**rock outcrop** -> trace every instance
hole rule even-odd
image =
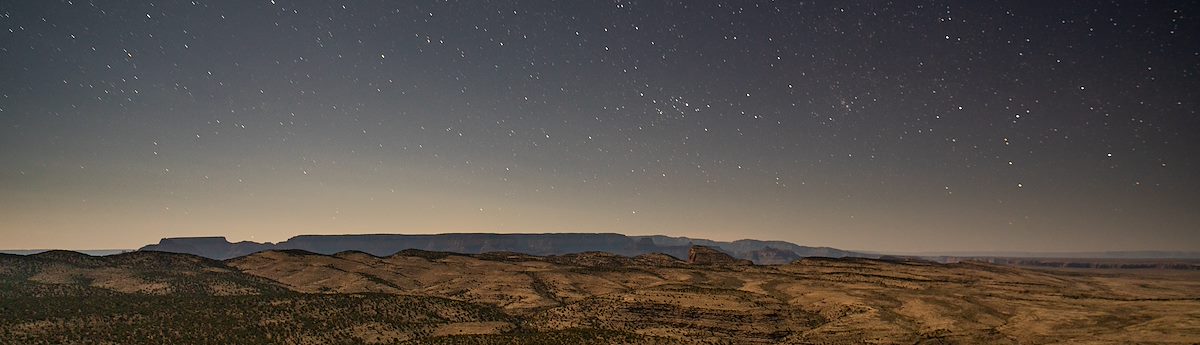
[[[261,251],[275,249],[275,244],[246,241],[231,243],[224,237],[208,237],[162,238],[158,244],[153,244],[142,247],[139,251],[155,251],[192,254],[218,260],[222,260],[242,256]]]
[[[753,263],[749,260],[735,258],[726,253],[712,247],[695,245],[689,249],[688,259],[688,263],[702,265],[752,265]]]

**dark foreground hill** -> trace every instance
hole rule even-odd
[[[187,254],[143,251],[97,258],[64,250],[28,256],[0,254],[0,344],[712,344],[975,344],[1124,343],[1195,344],[1200,340],[1200,272],[1176,270],[1129,270],[1119,273],[1041,271],[978,263],[943,264],[901,260],[806,258],[786,265],[754,266],[709,248],[696,248],[690,261],[663,254],[624,256],[600,252],[540,256],[509,252],[470,254],[407,250],[383,257],[356,251],[328,255],[299,250],[270,250],[219,262]]]
[[[8,298],[23,297],[98,296],[128,293],[151,295],[257,295],[286,292],[287,288],[272,280],[247,275],[221,261],[190,255],[172,255],[154,252],[131,252],[107,256],[93,256],[71,251],[49,251],[27,256],[0,254],[0,297]]]
[[[266,250],[298,249],[323,254],[332,254],[345,251],[360,251],[374,255],[385,256],[407,249],[475,254],[489,252],[509,251],[537,255],[556,255],[597,251],[629,256],[653,253],[663,253],[678,257],[687,257],[690,246],[701,245],[716,248],[737,258],[750,260],[758,264],[785,264],[802,257],[876,257],[871,255],[823,247],[808,247],[780,241],[739,240],[732,243],[683,237],[651,236],[629,236],[613,233],[562,233],[528,234],[454,233],[427,235],[378,234],[374,235],[302,235],[277,243],[240,242],[230,243],[223,237],[164,238],[157,244],[147,245],[139,250],[161,251],[192,254],[215,259],[227,259]]]

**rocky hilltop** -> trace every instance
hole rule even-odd
[[[386,256],[408,249],[475,254],[489,252],[515,252],[533,255],[557,255],[588,252],[604,252],[626,256],[661,253],[680,258],[689,257],[689,249],[695,244],[715,248],[736,258],[750,260],[758,264],[783,264],[802,257],[875,257],[871,255],[820,247],[808,247],[780,241],[741,240],[726,242],[680,237],[654,236],[629,236],[613,233],[494,234],[486,233],[453,233],[428,235],[377,234],[373,235],[302,235],[277,243],[238,242],[230,243],[223,237],[202,237],[164,238],[159,243],[141,247],[141,251],[159,251],[192,254],[215,259],[227,259],[267,250],[283,250],[296,249],[322,254],[333,254],[345,251],[359,251],[378,256]]]
[[[753,263],[749,260],[743,259],[737,259],[718,249],[710,247],[697,245],[690,248],[688,255],[688,263],[692,264],[709,265],[720,264],[743,265],[749,265]]]

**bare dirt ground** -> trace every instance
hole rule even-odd
[[[785,265],[701,264],[659,256],[628,258],[602,253],[541,257],[510,253],[470,255],[409,251],[386,257],[353,252],[325,255],[294,251],[267,251],[225,261],[205,261],[185,254],[141,253],[96,260],[63,252],[39,257],[0,256],[1,309],[9,311],[8,319],[0,316],[0,334],[31,341],[73,339],[72,331],[95,335],[117,334],[97,328],[107,325],[139,325],[120,328],[127,339],[138,339],[140,332],[166,324],[143,324],[147,318],[119,315],[150,315],[144,310],[158,310],[160,318],[177,318],[190,310],[153,303],[200,303],[203,316],[221,320],[230,315],[245,319],[232,326],[254,325],[232,335],[255,341],[328,341],[325,337],[348,336],[362,343],[528,343],[841,344],[1200,344],[1200,271],[1155,269],[1033,269],[974,262],[940,264],[922,261],[806,258]],[[124,304],[94,315],[69,301],[60,296],[100,296]],[[191,337],[177,325],[151,334]],[[250,314],[221,308],[232,302],[258,311]],[[197,333],[211,332],[206,324],[188,324]],[[296,331],[270,333],[280,327],[294,327]],[[389,300],[404,300],[406,304],[393,306]]]
[[[971,262],[948,264],[851,259],[802,259],[791,264],[774,266],[700,265],[607,264],[599,266],[528,257],[510,261],[455,255],[431,259],[410,256],[379,258],[359,255],[348,261],[343,255],[269,259],[278,254],[262,253],[231,261],[233,267],[307,291],[386,291],[393,288],[404,294],[430,295],[495,306],[529,320],[528,326],[545,331],[581,328],[611,329],[701,343],[734,340],[740,343],[979,343],[1004,344],[1087,343],[1166,343],[1189,344],[1200,342],[1200,272],[1171,270],[1090,270],[1026,269]],[[307,277],[314,267],[338,267],[337,274],[320,273],[321,280]]]

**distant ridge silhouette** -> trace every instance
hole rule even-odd
[[[247,241],[231,243],[224,237],[191,237],[163,238],[159,243],[145,246],[138,250],[186,253],[222,260],[267,250],[299,249],[322,254],[333,254],[346,251],[359,251],[378,256],[390,255],[407,249],[474,254],[489,252],[515,252],[533,255],[556,255],[589,252],[605,252],[627,256],[662,253],[679,258],[687,258],[692,245],[702,245],[722,251],[735,258],[750,260],[757,264],[784,264],[801,257],[877,257],[872,255],[824,247],[809,247],[781,241],[742,240],[727,242],[657,235],[647,236],[630,236],[613,233],[554,233],[532,234],[458,233],[422,235],[386,234],[351,235],[300,235],[278,243],[263,243]]]

